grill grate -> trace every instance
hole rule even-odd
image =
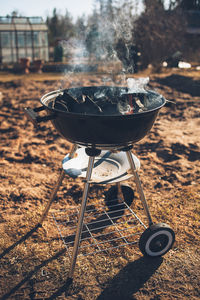
[[[108,251],[117,248],[138,243],[138,239],[145,228],[147,228],[141,220],[125,202],[116,202],[119,200],[113,200],[110,202],[109,209],[106,207],[104,201],[99,201],[99,200],[87,205],[84,218],[83,226],[79,248],[79,256],[85,256],[104,251]],[[79,214],[79,206],[75,206],[65,210],[60,210],[52,213],[52,217],[55,223],[61,238],[65,245],[70,258],[72,257],[72,253]]]

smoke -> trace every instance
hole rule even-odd
[[[69,87],[79,87],[77,81],[74,85],[72,74],[77,71],[77,66],[86,72],[91,66],[97,66],[96,74],[101,72],[101,79],[103,84],[99,87],[91,94],[78,89],[82,98],[76,95],[69,95],[76,100],[72,106],[75,112],[85,114],[119,114],[126,115],[139,113],[159,107],[163,102],[163,97],[147,89],[149,81],[149,77],[139,78],[130,78],[130,74],[137,72],[138,49],[133,42],[133,25],[134,27],[133,17],[129,5],[125,5],[117,9],[111,14],[104,10],[94,16],[88,23],[87,30],[83,32],[82,37],[79,33],[79,38],[72,38],[67,41],[61,41],[60,44],[63,48],[64,54],[70,62],[71,67],[65,70],[65,74],[61,86],[62,89],[67,81]],[[65,95],[66,99],[59,99],[59,106],[63,105],[60,100],[66,100],[66,104],[71,101],[67,90]],[[117,84],[127,88],[120,88],[115,90]],[[80,84],[82,89],[83,82],[81,80]],[[108,88],[108,84],[113,86]],[[71,107],[67,107],[69,112]]]
[[[66,68],[63,82],[66,80],[72,84],[71,74],[78,71],[92,71],[99,72],[104,75],[103,80],[105,84],[109,83],[118,84],[126,84],[127,74],[132,74],[137,72],[138,56],[138,50],[133,41],[133,31],[134,17],[132,12],[132,8],[129,3],[125,1],[120,1],[122,2],[111,11],[106,8],[108,7],[101,8],[88,19],[86,30],[78,34],[78,38],[72,38],[66,41],[61,41],[60,44],[63,48],[64,54],[70,67]]]
[[[139,78],[128,78],[127,81],[128,93],[147,93],[147,92],[146,88],[149,82],[149,77],[141,77]]]
[[[74,78],[72,75],[77,72],[85,72],[90,71],[90,65],[88,57],[89,56],[86,48],[84,40],[75,38],[71,38],[68,40],[61,40],[59,43],[63,50],[63,52],[66,62],[64,65],[63,74],[62,80],[59,83],[59,89],[62,89],[66,87],[66,82],[68,86],[74,86],[74,84],[77,86],[77,81],[76,84],[74,82]]]

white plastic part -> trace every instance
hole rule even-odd
[[[123,181],[128,179],[133,176],[129,171],[130,170],[130,166],[125,152],[119,152],[115,153],[108,151],[101,151],[101,154],[95,158],[94,165],[92,172],[91,182],[105,184]],[[76,151],[75,158],[71,159],[68,159],[68,155],[64,158],[63,163],[63,168],[66,174],[74,178],[79,177],[85,177],[88,163],[88,157],[85,152],[85,148],[81,148]],[[140,166],[140,161],[136,156],[132,154],[137,170],[139,170]]]

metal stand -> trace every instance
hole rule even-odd
[[[64,170],[62,169],[57,182],[50,196],[50,198],[47,204],[41,217],[39,222],[40,226],[41,226],[48,213],[51,206],[54,201],[58,191],[61,185],[64,178],[65,174]],[[77,146],[78,145],[74,144],[69,154],[69,158],[73,158],[74,155],[77,149]]]
[[[78,223],[77,228],[74,245],[73,251],[71,264],[69,272],[69,278],[72,278],[73,276],[75,266],[78,253],[79,244],[80,244],[82,230],[83,224],[84,215],[87,201],[87,197],[89,189],[90,180],[92,172],[92,170],[94,162],[94,157],[90,157],[87,171],[86,180],[84,187],[84,188],[81,207],[79,215]]]
[[[148,205],[146,200],[145,197],[142,187],[139,177],[138,173],[137,172],[135,164],[131,154],[131,150],[129,150],[126,152],[129,163],[133,174],[135,179],[135,181],[137,188],[138,192],[140,195],[141,201],[145,212],[148,219],[149,225],[149,226],[153,224],[153,222],[150,213]]]
[[[120,182],[117,182],[118,202],[114,202],[113,207],[110,211],[103,210],[96,207],[94,211],[96,219],[91,217],[93,209],[87,207],[87,201],[92,175],[92,171],[95,166],[94,165],[95,157],[100,155],[101,151],[97,149],[86,148],[85,151],[89,159],[86,175],[80,210],[75,213],[72,212],[68,217],[67,220],[60,215],[56,217],[53,215],[54,220],[69,254],[71,259],[69,271],[69,279],[73,280],[73,276],[78,254],[82,250],[81,254],[86,255],[129,245],[136,243],[135,236],[139,234],[138,228],[140,226],[147,228],[143,223],[126,203],[125,200]],[[148,219],[149,226],[153,224],[149,209],[143,191],[137,170],[136,165],[131,152],[132,147],[128,147],[121,150],[127,153],[126,154],[127,158],[134,177],[138,192],[140,195],[141,201],[146,215]],[[64,177],[64,171],[62,171],[48,203],[41,218],[40,222],[42,223],[48,212]],[[71,229],[76,231],[72,235],[68,234],[62,234],[63,229],[68,223],[72,223]],[[72,158],[77,148],[74,146],[70,154],[70,158]],[[95,249],[92,252],[84,253],[87,248]],[[103,251],[102,245],[110,243]],[[123,224],[127,224],[125,228],[121,228]],[[105,230],[108,227],[110,227],[110,232]],[[124,214],[125,208],[129,213]],[[122,218],[122,221],[118,222],[118,218]],[[101,240],[105,237],[105,242]],[[119,235],[115,238],[114,234]],[[130,230],[129,234],[125,233]],[[119,241],[119,245],[115,244]]]
[[[72,259],[69,272],[69,278],[72,278],[73,276],[74,271],[77,257],[78,253],[79,244],[80,244],[82,230],[83,224],[84,215],[86,207],[87,202],[87,198],[89,189],[90,181],[94,164],[95,154],[97,155],[101,152],[97,150],[94,150],[94,152],[92,152],[92,149],[86,149],[86,152],[89,156],[89,161],[86,175],[86,179],[84,187],[81,206],[79,216],[77,228],[72,256]]]
[[[51,206],[54,201],[60,186],[61,186],[62,182],[64,178],[65,174],[64,170],[62,169],[57,182],[50,196],[50,198],[48,202],[40,219],[39,223],[41,226],[48,213]]]

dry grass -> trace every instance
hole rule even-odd
[[[67,297],[62,293],[58,296],[66,284],[70,261],[63,245],[59,240],[52,238],[57,236],[54,224],[47,221],[35,233],[8,252],[8,247],[24,236],[36,223],[43,210],[43,205],[37,205],[37,211],[26,211],[22,213],[19,208],[15,210],[15,218],[6,216],[1,224],[2,229],[1,242],[1,248],[5,255],[1,259],[1,293],[9,295],[8,299],[47,299],[54,296],[58,299],[174,299],[199,299],[199,251],[198,247],[199,237],[199,230],[198,210],[199,196],[197,192],[186,189],[176,195],[176,200],[172,205],[170,201],[151,207],[152,213],[158,220],[171,224],[176,233],[176,243],[173,248],[164,258],[148,259],[142,257],[136,246],[117,249],[109,253],[103,253],[93,256],[89,256],[78,260],[76,267],[74,285],[67,290]],[[176,214],[171,213],[176,210]]]
[[[60,167],[58,163],[69,149],[69,144],[58,137],[57,133],[48,125],[43,126],[40,132],[36,131],[25,119],[22,112],[23,107],[27,105],[36,106],[36,99],[43,93],[53,89],[58,85],[59,75],[30,75],[22,85],[23,76],[19,78],[12,75],[6,75],[0,87],[5,97],[1,110],[3,116],[2,129],[2,149],[1,174],[2,184],[0,188],[0,208],[1,212],[0,219],[0,295],[1,299],[83,299],[87,300],[100,299],[135,299],[139,300],[194,299],[200,299],[199,282],[199,254],[200,196],[198,160],[190,161],[183,150],[179,153],[181,160],[170,163],[157,156],[157,148],[148,154],[149,149],[145,143],[137,145],[135,149],[142,162],[140,173],[152,215],[155,222],[164,222],[170,225],[176,233],[176,241],[173,249],[162,258],[148,259],[142,256],[137,245],[117,249],[112,251],[79,258],[76,266],[73,285],[68,286],[67,281],[70,262],[65,248],[58,235],[55,225],[49,218],[44,222],[42,227],[36,227],[46,204]],[[75,205],[79,202],[83,185],[82,181],[66,178],[51,209],[56,210],[71,205]],[[162,124],[157,123],[146,143],[156,143],[163,140]],[[179,108],[175,111],[171,112],[170,108],[160,117],[170,124],[179,118]],[[191,96],[165,88],[164,92],[174,98],[178,97],[180,103]],[[100,199],[105,188],[93,186],[91,199]],[[136,197],[132,207],[140,217],[144,218],[137,192]],[[96,82],[101,79],[85,74],[84,79],[86,85]],[[79,74],[69,81],[80,84],[83,74]],[[171,142],[163,141],[163,149],[171,149]],[[157,188],[158,176],[163,176],[167,177],[159,182],[163,184]],[[129,179],[129,183],[135,191],[135,184]],[[192,77],[192,72],[187,71],[187,76]],[[10,108],[13,114],[8,118],[4,115],[10,115]],[[175,113],[175,118],[171,119],[171,113]],[[169,75],[160,73],[161,78]],[[157,88],[164,88],[156,82]],[[194,78],[200,77],[195,71]],[[169,171],[169,165],[173,171]],[[8,128],[14,127],[13,131]]]

